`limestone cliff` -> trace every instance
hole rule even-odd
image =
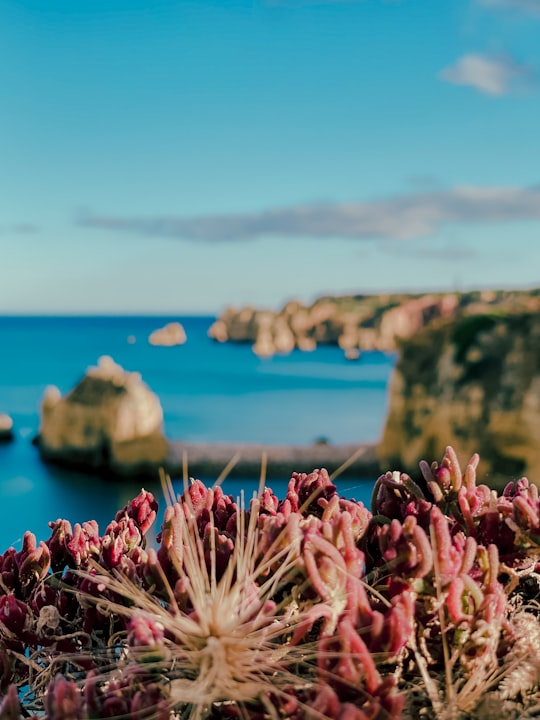
[[[143,382],[139,374],[125,371],[110,358],[101,357],[97,366],[89,369],[79,384],[63,398],[56,387],[48,388],[42,402],[38,445],[43,458],[90,470],[109,471],[116,474],[139,472],[157,468],[167,457],[168,445],[162,431],[163,415],[159,399]]]
[[[350,357],[356,357],[359,350],[395,351],[400,340],[409,338],[438,318],[456,318],[463,312],[488,312],[496,308],[519,310],[538,307],[540,300],[539,291],[478,291],[464,293],[359,295],[343,297],[324,297],[307,306],[298,301],[290,301],[279,311],[259,310],[249,306],[241,309],[227,308],[209,330],[209,336],[220,342],[244,342],[252,344],[254,352],[262,356],[289,352],[293,349],[312,350],[319,344],[337,344]]]
[[[401,344],[400,355],[390,386],[389,412],[378,453],[383,467],[416,469],[419,459],[440,457],[448,444],[452,444],[464,462],[474,452],[480,452],[483,472],[508,479],[525,475],[540,484],[540,312],[519,312],[506,314],[481,314],[465,315],[454,321],[440,321]]]

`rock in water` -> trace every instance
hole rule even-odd
[[[12,418],[8,415],[4,413],[0,413],[0,442],[8,442],[14,439],[13,429],[13,422]]]
[[[165,346],[170,347],[184,344],[186,341],[186,333],[180,322],[172,322],[152,332],[149,337],[149,344],[156,346]]]
[[[89,368],[81,381],[64,398],[56,387],[48,388],[43,399],[41,409],[41,423],[38,444],[42,458],[86,470],[123,475],[132,473],[143,474],[156,471],[167,460],[168,444],[163,433],[163,414],[159,399],[142,380],[140,374],[126,371],[109,357],[105,356],[99,359],[98,366]]]

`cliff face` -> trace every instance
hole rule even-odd
[[[249,307],[238,310],[229,307],[209,330],[209,336],[220,342],[248,342],[253,344],[253,349],[256,354],[263,356],[289,352],[295,348],[303,350],[314,350],[318,344],[336,344],[347,353],[356,349],[394,351],[397,339],[409,336],[423,327],[431,319],[443,316],[454,316],[459,304],[456,294],[439,296],[431,295],[419,296],[374,296],[348,306],[329,299],[319,301],[310,306],[305,306],[297,301],[290,302],[279,311],[258,310]]]
[[[308,307],[297,301],[291,301],[278,311],[262,310],[246,307],[239,310],[227,308],[209,330],[209,336],[220,342],[244,342],[252,344],[254,352],[262,356],[288,352],[294,349],[313,350],[319,344],[338,344],[350,358],[357,357],[357,350],[395,351],[400,340],[410,338],[438,318],[456,318],[462,313],[483,313],[503,308],[513,312],[539,308],[540,290],[528,291],[491,291],[437,294],[401,294],[365,295],[321,298]]]
[[[48,389],[42,402],[40,430],[38,444],[42,456],[47,459],[89,470],[110,471],[114,473],[137,472],[163,464],[167,455],[168,445],[162,431],[163,415],[159,400],[142,381],[138,373],[126,372],[109,358],[102,357],[97,367],[90,368],[77,386],[63,398],[55,386]]]
[[[402,344],[398,362],[390,387],[389,413],[378,453],[383,466],[416,469],[419,459],[441,456],[446,445],[453,445],[459,456],[466,460],[476,451],[480,453],[482,464],[481,471],[511,478],[526,475],[540,484],[540,314],[536,312],[503,315],[485,314],[464,316],[453,322],[440,321]]]

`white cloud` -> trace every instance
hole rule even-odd
[[[520,82],[530,82],[536,75],[534,69],[526,65],[521,65],[508,56],[491,56],[479,54],[469,54],[460,58],[454,65],[444,68],[439,74],[440,78],[452,84],[470,86],[483,93],[495,96],[507,95]]]
[[[252,212],[191,217],[180,216],[124,217],[88,213],[78,218],[78,224],[90,228],[98,228],[154,236],[165,236],[188,240],[216,242],[223,241],[248,241],[262,236],[330,238],[339,237],[363,240],[387,238],[402,240],[429,237],[447,225],[455,223],[476,224],[485,223],[540,220],[540,187],[523,188],[501,187],[490,188],[470,186],[438,191],[410,193],[373,201],[303,205]]]

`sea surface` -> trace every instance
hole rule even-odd
[[[334,444],[376,441],[382,431],[387,401],[386,389],[395,358],[381,353],[363,353],[358,362],[347,361],[337,347],[321,347],[312,353],[296,352],[263,360],[254,355],[249,345],[216,344],[206,336],[213,317],[0,317],[0,412],[7,412],[14,419],[16,438],[11,444],[0,444],[0,553],[12,545],[19,549],[24,530],[32,530],[40,540],[49,537],[48,522],[62,517],[73,523],[96,518],[102,532],[115,513],[140,491],[140,485],[129,481],[111,482],[89,475],[65,471],[43,463],[31,441],[39,429],[39,405],[46,387],[53,384],[65,394],[79,381],[88,366],[96,364],[100,355],[109,355],[127,370],[140,372],[144,381],[157,393],[163,406],[166,436],[187,441],[256,442],[271,444],[309,444],[323,437]],[[147,340],[151,331],[172,320],[182,321],[188,338],[186,345],[171,348],[151,347]],[[340,491],[347,496],[368,503],[373,481],[348,479],[336,480]],[[248,497],[257,487],[258,479],[237,481],[225,480],[224,490],[236,496],[243,489]],[[268,483],[279,497],[283,497],[289,477]],[[149,482],[145,488],[155,493],[163,510],[161,489]],[[211,484],[215,478],[201,478]],[[175,483],[179,493],[183,483]],[[306,472],[313,468],[294,468]]]

